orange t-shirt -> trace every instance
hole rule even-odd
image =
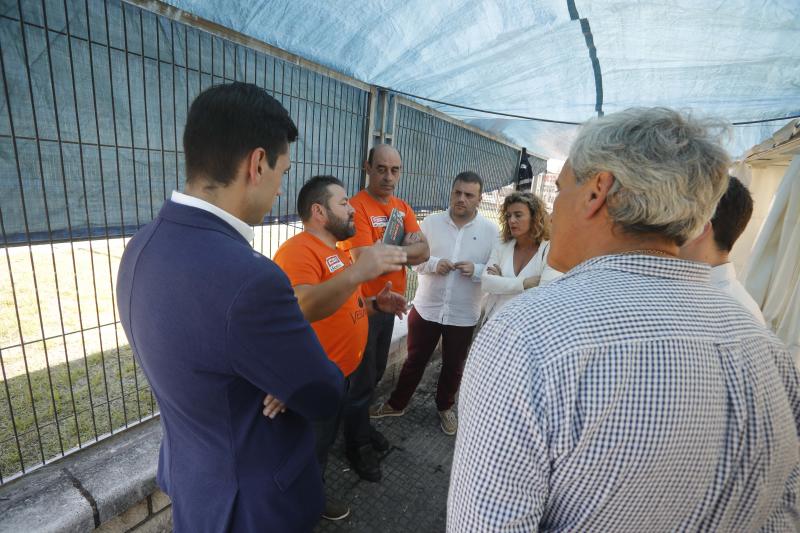
[[[356,235],[348,240],[347,244],[349,248],[355,248],[372,245],[383,237],[386,225],[393,208],[397,209],[404,213],[404,230],[406,234],[419,232],[420,228],[413,210],[409,204],[393,195],[387,204],[383,204],[376,200],[365,190],[362,190],[350,199],[350,204],[355,210],[354,220],[356,229]],[[384,287],[387,281],[392,281],[392,290],[400,294],[404,294],[406,287],[406,269],[404,268],[399,271],[389,273],[362,284],[362,289],[365,296],[371,297],[379,293]]]
[[[328,317],[311,324],[321,344],[330,360],[336,364],[345,376],[351,374],[358,366],[362,358],[368,334],[367,304],[359,287],[337,311]],[[273,261],[282,268],[287,275],[292,286],[303,285],[316,285],[331,279],[353,263],[347,252],[331,248],[313,235],[305,231],[296,235],[282,244],[276,252]]]

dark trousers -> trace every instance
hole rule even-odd
[[[394,323],[394,314],[378,312],[369,316],[369,334],[362,361],[357,369],[350,376],[350,387],[343,412],[343,422],[346,448],[356,448],[370,443],[370,435],[374,430],[370,424],[369,410],[375,388],[380,381],[386,368]]]
[[[349,377],[345,377],[345,394],[340,403],[339,408],[334,415],[326,419],[319,420],[311,422],[315,435],[315,451],[324,480],[329,451],[335,442],[345,407],[348,401],[349,383]]]
[[[464,327],[444,325],[423,319],[413,308],[408,315],[408,335],[407,339],[408,355],[402,369],[396,386],[388,401],[392,408],[400,410],[407,406],[421,379],[440,338],[442,339],[442,367],[437,385],[436,404],[439,411],[450,409],[454,405],[475,326]]]

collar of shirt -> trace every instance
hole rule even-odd
[[[584,262],[573,268],[568,274],[573,275],[588,270],[608,268],[645,275],[671,279],[708,283],[710,282],[710,266],[704,263],[647,254],[614,254],[595,257]]]
[[[479,214],[477,211],[471,220],[460,227],[456,224],[452,217],[449,210],[448,210],[446,219],[447,223],[456,229],[461,229],[469,227],[474,224],[478,218]]]
[[[736,279],[736,272],[733,264],[729,262],[710,268],[710,282],[715,285]]]
[[[213,214],[220,218],[231,226],[247,240],[247,242],[252,242],[254,238],[254,231],[250,225],[222,209],[214,205],[199,198],[181,193],[177,191],[173,191],[171,197],[171,201],[180,204],[204,210]]]

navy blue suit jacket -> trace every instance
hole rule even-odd
[[[172,499],[174,528],[176,532],[263,531],[294,532],[311,530],[320,517],[324,502],[320,470],[314,454],[314,438],[309,420],[334,415],[343,392],[343,375],[328,358],[301,312],[287,277],[274,263],[255,251],[235,229],[218,217],[203,210],[167,201],[156,219],[139,231],[130,241],[122,257],[117,284],[117,295],[122,325],[159,404],[163,432],[157,482]],[[287,411],[270,420],[262,415],[262,402],[267,392],[286,403]]]

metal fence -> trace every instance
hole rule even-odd
[[[117,0],[42,0],[0,4],[0,252],[0,484],[157,414],[157,404],[120,328],[114,297],[117,267],[128,237],[154,217],[166,197],[184,183],[182,129],[189,103],[200,91],[216,83],[238,80],[257,83],[282,102],[298,125],[301,137],[291,148],[292,170],[274,210],[256,230],[255,248],[270,257],[282,241],[298,231],[294,198],[303,181],[314,174],[334,174],[344,181],[351,195],[363,185],[362,163],[376,127],[374,98],[377,90],[204,21],[188,22],[186,15],[165,7],[157,13]],[[478,170],[492,189],[513,182],[519,150],[410,101],[400,100],[392,117],[395,143],[403,155],[405,169],[397,192],[422,213],[446,207],[451,178],[462,169]],[[146,2],[149,9],[159,9],[158,3]]]
[[[422,217],[428,212],[443,210],[448,206],[450,188],[454,176],[465,169],[477,172],[484,179],[484,189],[488,191],[496,190],[510,183],[516,175],[519,153],[514,147],[500,143],[454,122],[421,109],[411,101],[400,99],[398,103],[397,121],[395,130],[396,146],[404,157],[403,177],[398,186],[397,193],[401,198],[411,199],[410,203]]]

